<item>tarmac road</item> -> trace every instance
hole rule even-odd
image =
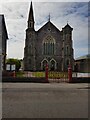
[[[77,84],[61,83],[46,83],[42,84],[38,83],[3,83],[2,86],[3,90],[2,95],[2,117],[5,118],[88,118],[88,89],[85,88],[88,87],[88,84],[84,83]]]

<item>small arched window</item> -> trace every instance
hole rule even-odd
[[[66,47],[66,55],[70,55],[70,46],[68,44]]]
[[[29,54],[32,55],[32,49],[33,49],[31,44],[29,47]]]
[[[67,67],[69,64],[69,60],[67,60]]]

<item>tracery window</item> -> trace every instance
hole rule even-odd
[[[51,36],[47,36],[43,41],[43,54],[46,55],[54,55],[55,53],[55,39]]]

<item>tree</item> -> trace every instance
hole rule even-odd
[[[21,61],[18,59],[10,58],[6,60],[6,64],[12,64],[10,65],[15,64],[16,66],[16,71],[18,72],[21,66]]]

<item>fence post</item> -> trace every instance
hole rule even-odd
[[[46,82],[48,82],[48,64],[46,64],[45,74]]]
[[[16,75],[16,72],[14,70],[13,72],[13,76],[15,79]]]
[[[71,65],[69,65],[68,70],[68,74],[69,84],[72,80],[72,70]]]

